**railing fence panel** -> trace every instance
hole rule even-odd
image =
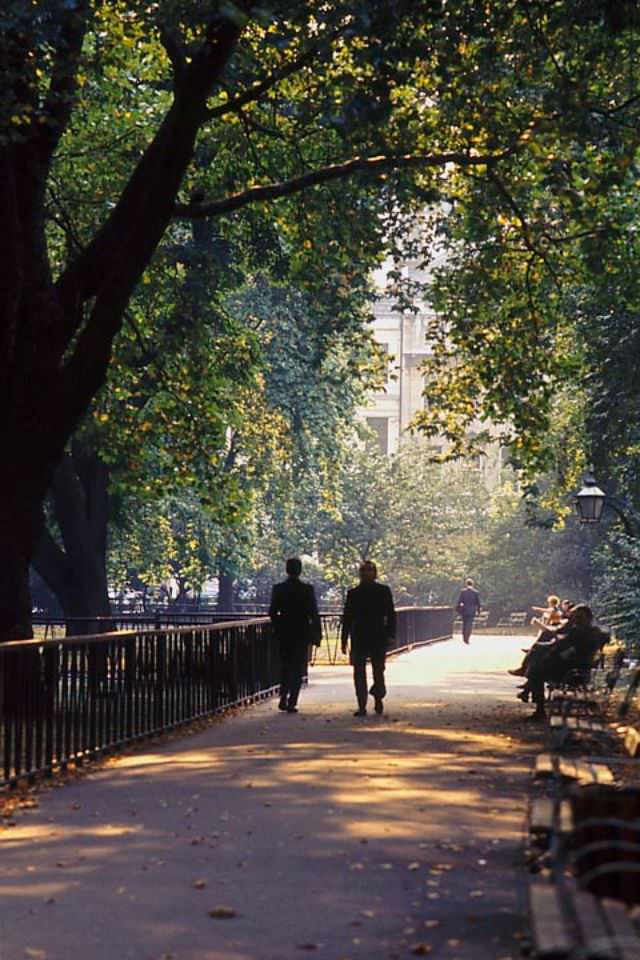
[[[273,694],[278,690],[280,669],[277,641],[266,616],[229,622],[171,625],[166,629],[140,629],[56,639],[38,639],[0,644],[0,784],[14,784],[22,777],[32,778],[72,763],[77,765],[135,740],[211,714],[219,710]],[[399,608],[397,635],[392,645],[391,653],[452,635],[452,608]],[[323,616],[323,646],[312,654],[316,662],[345,663],[340,652],[340,616],[331,614]]]

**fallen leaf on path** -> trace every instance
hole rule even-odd
[[[199,890],[205,889],[207,887],[207,883],[205,880],[201,879],[199,880],[195,880],[192,885],[194,889]]]
[[[310,943],[299,944],[298,949],[310,951],[319,949],[319,944],[314,943],[310,942]]]
[[[208,911],[208,915],[213,918],[226,919],[238,917],[235,909],[227,906],[216,906]]]
[[[417,861],[412,861],[414,862],[409,863],[408,868],[411,871],[417,871],[421,868],[421,864]]]
[[[432,919],[424,922],[424,926],[429,929],[435,928],[441,925],[441,921],[436,919]]]
[[[419,943],[411,946],[410,952],[415,955],[424,956],[429,955],[432,951],[432,947],[428,944],[423,943]]]

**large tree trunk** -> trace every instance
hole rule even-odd
[[[78,634],[99,632],[112,626],[109,619],[100,621],[96,618],[109,618],[111,614],[106,572],[107,526],[108,518],[107,467],[94,455],[85,456],[65,454],[54,475],[50,493],[50,500],[62,542],[62,547],[48,530],[42,534],[34,560],[34,567],[58,599],[67,622],[67,634]]]
[[[16,497],[15,491],[4,491],[0,485],[0,641],[28,638],[32,636],[30,588],[29,579],[30,559],[41,529],[42,520],[40,502],[37,497]]]

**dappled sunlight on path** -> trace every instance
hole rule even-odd
[[[526,780],[536,740],[520,723],[524,710],[513,700],[514,682],[504,672],[518,657],[522,639],[481,637],[465,648],[458,639],[401,656],[389,664],[388,715],[355,719],[349,670],[339,668],[314,671],[297,716],[282,715],[271,702],[242,712],[191,736],[153,742],[76,782],[42,795],[40,808],[19,814],[16,825],[1,833],[0,926],[2,960],[71,960],[83,956],[148,960],[288,960],[312,950],[320,960],[373,960],[424,954],[451,959],[516,957],[524,910],[524,876],[520,848],[526,801]]]

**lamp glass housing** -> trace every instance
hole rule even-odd
[[[595,483],[586,481],[582,488],[576,496],[576,506],[581,523],[599,523],[605,503],[606,495]]]

